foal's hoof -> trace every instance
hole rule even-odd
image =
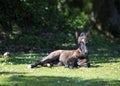
[[[28,65],[27,69],[28,68],[29,69],[33,68],[32,65]]]
[[[88,67],[89,68],[90,67],[90,63],[86,63],[85,62],[84,67]]]
[[[87,65],[89,68],[91,66],[89,62]]]
[[[70,70],[71,69],[75,68],[73,66],[69,66]]]
[[[69,65],[65,65],[65,68],[69,68]]]
[[[31,69],[37,66],[33,64],[32,64],[28,66],[28,69]]]
[[[53,66],[49,63],[47,63],[46,65],[47,67],[51,67]]]

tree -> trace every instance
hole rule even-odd
[[[91,19],[94,23],[96,27],[97,30],[103,33],[105,33],[103,34],[111,38],[118,37],[120,36],[120,1],[118,0],[93,0],[92,3],[93,3],[93,7]]]

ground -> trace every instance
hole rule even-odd
[[[100,53],[93,52],[90,56],[91,67],[89,68],[83,68],[85,67],[70,69],[62,67],[54,67],[50,68],[46,67],[39,67],[32,69],[27,69],[28,65],[41,58],[45,56],[47,54],[45,53],[35,54],[31,53],[25,54],[24,53],[18,54],[13,53],[10,58],[0,58],[0,86],[49,86],[47,85],[52,86],[120,86],[120,57],[119,53],[108,53],[104,52]]]

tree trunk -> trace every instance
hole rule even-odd
[[[120,15],[117,8],[115,4],[115,1],[113,0],[93,0],[93,9],[91,17],[91,20],[95,23],[96,27],[96,29],[104,33],[105,35],[113,38],[113,37],[114,36],[115,37],[119,37],[120,31]],[[110,36],[112,35],[113,35],[113,36]]]

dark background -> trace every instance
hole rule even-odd
[[[48,51],[58,49],[72,49],[76,48],[76,33],[79,34],[83,31],[87,32],[88,30],[90,33],[90,38],[89,47],[92,49],[96,50],[105,48],[110,49],[114,49],[118,51],[120,51],[120,45],[119,47],[120,39],[119,41],[120,35],[120,0],[0,0],[0,53],[2,53],[6,51],[15,52],[35,52]]]

